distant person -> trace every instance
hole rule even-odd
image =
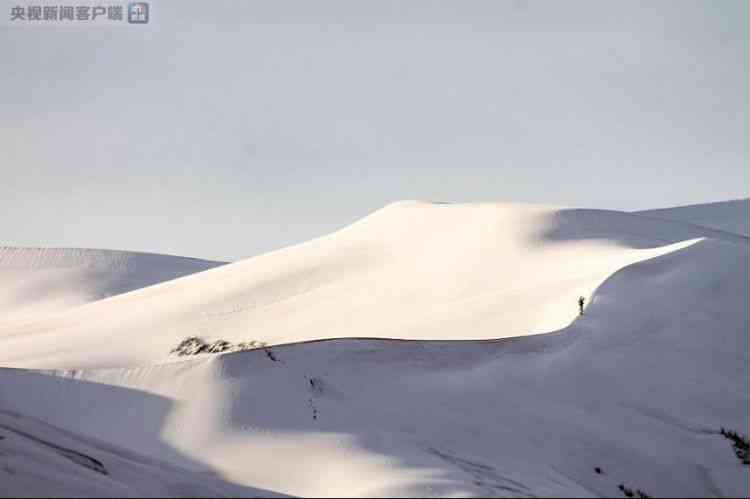
[[[578,300],[579,309],[580,311],[580,315],[583,315],[584,311],[585,299],[583,296],[580,296]]]

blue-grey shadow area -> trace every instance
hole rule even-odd
[[[731,233],[683,222],[666,220],[635,214],[605,210],[583,209],[564,209],[550,215],[536,237],[541,242],[570,242],[586,240],[606,240],[628,247],[639,249],[651,248],[697,238],[707,238],[750,245],[750,238]]]
[[[695,470],[706,469],[708,458],[719,466],[735,466],[732,450],[714,435],[722,425],[746,432],[750,401],[750,336],[747,332],[750,248],[745,244],[707,239],[686,248],[629,266],[612,275],[598,288],[585,315],[563,330],[543,335],[486,341],[410,341],[355,339],[313,341],[218,356],[212,360],[217,387],[232,395],[223,417],[238,439],[268,434],[347,436],[365,452],[382,457],[402,469],[432,474],[430,485],[441,484],[443,493],[491,496],[577,495],[613,496],[623,482],[656,495],[695,495],[715,492],[718,478]],[[118,432],[118,423],[140,417],[147,421],[136,447],[161,460],[190,469],[205,470],[207,466],[183,455],[160,440],[162,426],[173,408],[168,399],[134,390],[62,378],[51,383],[49,376],[25,371],[1,370],[0,406],[13,406],[10,385],[27,387],[34,396],[18,410],[39,418],[39,408],[49,407],[48,397],[60,397],[60,414],[42,415],[45,422],[73,421],[76,414],[95,413],[101,403],[113,417],[101,425],[67,429],[119,445],[135,436]],[[547,237],[592,239],[609,236],[607,226],[574,213],[575,231],[550,232]],[[622,236],[625,245],[645,245],[647,233],[637,232]],[[282,463],[291,473],[308,458],[300,447],[300,462]],[[671,234],[663,242],[691,239]],[[604,468],[606,477],[595,474],[594,467]]]
[[[104,469],[111,470],[113,460],[124,460],[162,472],[174,482],[164,485],[171,491],[193,497],[224,495],[228,493],[237,497],[259,497],[280,496],[275,492],[234,484],[223,479],[215,469],[182,453],[164,441],[161,436],[162,428],[168,416],[174,409],[174,402],[164,397],[134,389],[102,384],[21,369],[0,368],[0,412],[11,415],[15,418],[49,426],[56,434],[88,448],[85,452],[72,448],[64,450],[83,455],[102,464]],[[125,428],[134,426],[139,430],[137,434]],[[40,438],[29,433],[28,438]]]
[[[717,228],[745,236],[750,236],[750,199],[739,199],[713,203],[682,206],[660,209],[648,210],[636,212],[638,215],[671,220],[683,221],[703,226]]]
[[[748,267],[750,247],[706,239],[682,250],[631,265],[610,276],[596,291],[596,299],[581,318],[560,331],[537,336],[485,341],[417,341],[358,339],[323,340],[273,347],[273,359],[259,350],[220,356],[221,376],[237,390],[229,416],[232,426],[265,428],[273,432],[350,434],[367,451],[384,454],[384,434],[393,433],[393,442],[410,441],[423,452],[399,457],[408,468],[440,467],[444,479],[460,485],[455,491],[483,495],[541,495],[539,471],[569,467],[562,477],[551,478],[548,487],[560,486],[560,495],[586,492],[602,496],[617,494],[617,478],[654,494],[675,495],[713,492],[716,483],[693,470],[707,466],[703,456],[734,467],[732,452],[716,435],[722,424],[749,432],[750,395],[745,387],[750,375],[750,336],[747,332],[747,304],[750,282],[738,269]],[[539,468],[528,473],[508,470],[509,463],[532,456]],[[594,467],[618,470],[618,477],[602,478],[593,472]],[[472,419],[472,414],[493,414],[489,427],[484,416]],[[666,483],[663,476],[679,477]],[[597,230],[580,233],[587,238]]]

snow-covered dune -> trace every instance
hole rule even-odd
[[[79,307],[59,317],[0,328],[0,364],[21,367],[117,367],[160,363],[181,340],[192,335],[238,342],[257,341],[274,344],[333,338],[362,337],[432,340],[492,339],[555,331],[569,324],[577,315],[577,296],[589,296],[610,275],[627,265],[679,249],[702,237],[713,237],[712,231],[670,222],[652,221],[623,213],[589,210],[562,210],[552,207],[511,204],[476,204],[458,205],[404,202],[393,204],[336,233],[299,245]],[[716,237],[734,237],[718,233]]]
[[[219,266],[220,262],[153,254],[91,249],[1,247],[0,252],[0,324],[36,319],[61,312],[73,307]]]
[[[198,473],[100,441],[62,430],[25,415],[0,410],[0,497],[203,497],[250,496],[275,497],[272,492],[234,485],[207,472]]]
[[[750,237],[750,199],[742,199],[723,202],[693,205],[671,208],[651,210],[638,212],[642,215],[671,220],[682,221],[713,228]]]
[[[106,469],[118,492],[140,495],[254,495],[268,492],[307,496],[618,496],[620,485],[655,496],[728,496],[745,494],[750,477],[721,428],[750,434],[750,340],[747,298],[750,294],[750,241],[746,237],[697,225],[626,213],[511,204],[454,205],[405,202],[391,205],[338,232],[304,244],[83,305],[54,317],[0,327],[0,405],[0,469],[6,490],[97,495],[104,483],[95,463]],[[269,347],[243,352],[176,359],[167,354],[183,338],[195,335],[211,339],[267,342]],[[584,317],[577,316],[577,295],[590,298]]]
[[[386,340],[339,340],[290,345],[161,365],[122,369],[73,369],[44,373],[19,370],[0,370],[0,408],[33,415],[62,428],[198,473],[212,471],[231,484],[303,496],[619,496],[619,484],[656,496],[740,496],[747,490],[748,470],[737,459],[728,440],[718,434],[722,427],[747,432],[750,409],[750,339],[746,298],[750,295],[750,248],[747,244],[706,239],[673,252],[620,269],[599,287],[585,315],[555,334],[482,342],[406,342]],[[107,466],[113,457],[92,450],[93,456]],[[550,234],[568,226],[565,216]]]

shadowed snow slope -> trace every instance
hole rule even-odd
[[[58,313],[76,306],[215,267],[222,263],[189,258],[119,251],[59,248],[51,249],[2,247],[0,251],[0,324],[38,318]]]
[[[0,410],[0,497],[155,497],[180,496],[184,497],[245,496],[267,496],[270,492],[233,485],[208,473],[196,473],[89,438],[82,437],[19,414]]]
[[[750,342],[747,301],[750,291],[750,248],[746,243],[706,239],[667,254],[629,265],[610,276],[598,289],[585,315],[555,334],[482,342],[414,342],[346,339],[304,343],[159,365],[124,369],[72,369],[46,372],[0,369],[0,408],[32,415],[58,427],[196,473],[218,473],[227,483],[304,496],[618,496],[620,483],[656,496],[737,496],[747,492],[748,474],[718,431],[722,427],[750,432]],[[483,218],[484,206],[462,225],[442,215],[442,228],[451,233],[469,231],[471,244],[461,246],[420,216],[434,208],[410,205],[394,208],[413,228],[396,235],[376,231],[381,214],[339,237],[353,243],[357,231],[376,232],[380,250],[354,251],[348,255],[397,255],[402,248],[419,248],[419,257],[409,261],[427,273],[421,278],[440,288],[431,296],[446,307],[451,286],[439,286],[444,281],[467,290],[489,285],[478,275],[470,275],[467,252],[496,278],[520,275],[495,261],[516,258],[515,266],[528,273],[527,286],[545,288],[545,277],[569,277],[573,284],[559,286],[574,304],[576,292],[605,278],[606,264],[587,277],[586,262],[612,258],[612,268],[654,252],[640,253],[622,246],[628,241],[644,243],[651,221],[638,228],[631,217],[593,212],[551,212],[522,208],[524,224],[499,218],[516,232],[514,242],[498,242],[503,231]],[[544,252],[559,265],[574,260],[561,272],[539,257],[536,270],[523,260],[515,244]],[[284,281],[274,269],[266,287],[287,293],[301,270],[292,266]],[[432,247],[455,252],[456,272],[434,275],[449,256],[431,263]],[[344,295],[337,304],[356,335],[366,308],[350,309]],[[630,231],[619,244],[592,243],[587,237],[616,230],[618,223]],[[460,328],[455,321],[452,338],[472,337],[482,318],[468,316]],[[260,259],[269,270],[275,258],[292,260],[296,251],[313,252],[327,240]],[[308,278],[330,288],[334,280],[320,255],[318,275],[308,269]],[[89,450],[109,470],[119,455]],[[369,267],[353,256],[345,272],[337,268],[337,276]],[[392,310],[366,317],[371,321],[398,321]],[[510,309],[493,319],[500,332]],[[514,304],[521,314],[531,314],[521,299]],[[403,264],[403,283],[416,287]],[[251,259],[244,270],[262,275]],[[575,240],[563,243],[563,235],[572,233]],[[201,282],[199,275],[179,283]],[[176,292],[172,285],[164,285],[164,293]],[[221,276],[224,268],[208,273]],[[14,484],[17,478],[0,475]]]
[[[722,202],[644,211],[638,214],[654,217],[691,223],[738,234],[750,237],[750,199],[745,199]]]
[[[589,296],[607,277],[626,265],[676,250],[711,234],[710,230],[645,219],[622,213],[587,210],[565,210],[529,205],[505,204],[440,205],[416,202],[395,203],[340,231],[317,240],[79,307],[61,316],[0,329],[0,364],[22,367],[120,367],[161,362],[182,339],[194,335],[236,341],[261,341],[271,344],[346,337],[366,337],[431,340],[491,339],[554,331],[567,325],[577,316],[577,296]]]

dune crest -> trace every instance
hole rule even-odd
[[[747,299],[750,294],[750,245],[746,238],[703,227],[634,214],[511,204],[454,205],[407,202],[393,204],[338,232],[304,244],[147,287],[71,309],[59,316],[0,329],[0,364],[23,369],[0,368],[0,466],[9,491],[43,494],[56,490],[83,495],[235,495],[474,497],[479,496],[616,496],[627,488],[654,496],[743,495],[748,478],[736,447],[748,430],[750,362]],[[234,342],[258,340],[266,345],[232,353],[169,358],[168,350],[195,334]],[[577,316],[577,295],[590,297],[584,316]]]

